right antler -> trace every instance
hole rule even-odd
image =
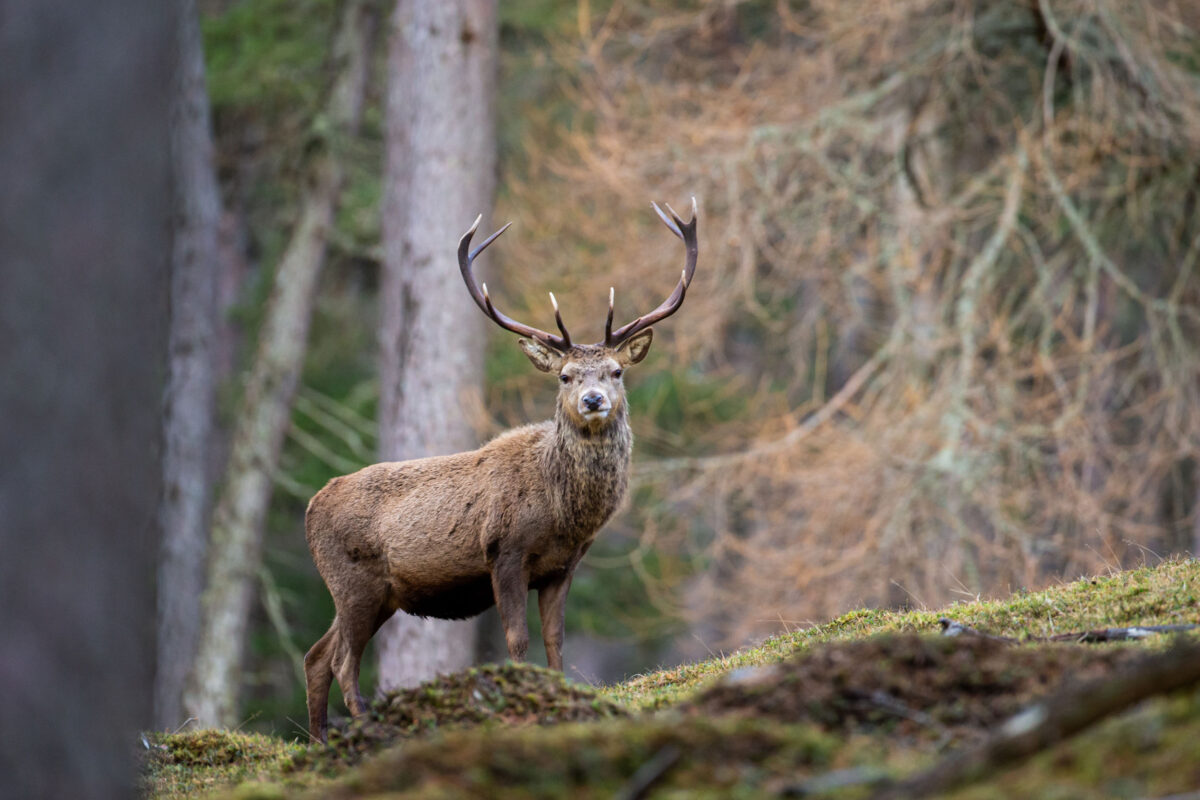
[[[652,205],[660,218],[674,234],[684,242],[686,254],[685,265],[679,282],[669,297],[653,311],[637,318],[616,331],[612,331],[614,290],[610,288],[609,308],[605,329],[605,346],[617,347],[641,331],[674,314],[681,306],[695,270],[698,254],[697,232],[697,204],[693,195],[691,219],[686,223],[682,221],[669,205],[665,204],[670,218],[652,201]]]
[[[458,256],[461,272],[469,292],[476,303],[491,319],[505,329],[521,335],[528,336],[564,354],[572,345],[569,334],[564,324],[554,294],[550,293],[551,301],[554,307],[556,322],[562,336],[557,336],[514,320],[496,309],[490,299],[485,282],[480,288],[473,276],[472,266],[474,259],[512,224],[506,224],[486,239],[474,251],[469,250],[470,243],[482,218],[481,214],[459,241]]]

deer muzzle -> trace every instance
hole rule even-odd
[[[578,411],[583,417],[589,419],[606,417],[613,406],[606,393],[594,389],[583,393],[579,398]]]

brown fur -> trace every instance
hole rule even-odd
[[[527,649],[526,599],[529,589],[537,590],[549,667],[561,670],[565,599],[574,571],[599,530],[623,501],[628,482],[632,442],[620,369],[645,357],[653,332],[648,329],[616,348],[599,345],[574,346],[564,355],[525,338],[519,342],[537,368],[563,377],[554,420],[510,430],[476,450],[447,456],[378,464],[330,481],[309,503],[305,529],[313,558],[334,599],[336,615],[330,628],[304,657],[311,737],[326,739],[328,690],[335,676],[351,713],[358,716],[367,709],[358,687],[359,664],[367,642],[395,611],[436,618],[466,618],[498,605],[511,658],[523,660]],[[602,394],[607,413],[585,413],[588,394],[594,404]]]

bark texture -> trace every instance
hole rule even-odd
[[[163,536],[158,573],[157,671],[155,681],[155,727],[172,730],[183,723],[183,693],[196,650],[207,549],[212,487],[211,479],[215,428],[218,311],[217,294],[221,200],[216,177],[202,38],[195,0],[177,0],[176,59],[170,122],[173,217],[168,370],[164,407],[164,490],[160,515]]]
[[[0,619],[0,796],[16,798],[129,798],[137,795],[133,742],[151,720],[154,586],[161,465],[163,371],[166,363],[169,202],[167,134],[174,5],[153,0],[100,0],[83,7],[73,0],[0,4],[0,327],[0,589],[4,609]]]
[[[388,59],[386,182],[383,227],[385,264],[382,285],[380,450],[384,460],[402,460],[472,449],[476,437],[462,409],[461,397],[483,383],[483,317],[470,301],[459,273],[455,253],[458,239],[479,213],[489,218],[495,186],[495,124],[494,99],[498,29],[495,0],[458,0],[436,3],[398,1],[393,18]],[[438,673],[466,667],[473,658],[475,623],[437,621],[398,614],[379,631],[380,688],[411,686]]]
[[[275,471],[290,418],[290,410],[305,353],[315,290],[344,179],[344,169],[337,152],[338,145],[355,134],[360,120],[370,62],[370,47],[376,25],[369,2],[350,0],[345,4],[333,54],[334,79],[327,108],[328,131],[306,165],[305,194],[301,200],[297,225],[279,264],[234,433],[225,488],[214,513],[210,556],[203,605],[203,622],[196,661],[185,699],[185,712],[203,725],[236,725],[237,697],[254,585],[261,562],[262,534]]]

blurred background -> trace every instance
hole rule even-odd
[[[328,479],[377,460],[473,446],[509,427],[550,417],[557,388],[472,307],[453,262],[454,245],[478,213],[514,227],[488,251],[486,279],[501,308],[526,323],[550,330],[552,290],[576,339],[600,340],[608,288],[616,287],[617,316],[628,320],[658,304],[677,281],[683,249],[654,216],[648,202],[699,203],[700,264],[683,310],[657,330],[652,354],[627,378],[636,443],[631,499],[584,559],[568,602],[567,674],[597,683],[735,647],[865,606],[934,607],[1200,551],[1200,4],[1169,0],[839,0],[515,0],[445,3],[448,22],[421,18],[420,4],[327,0],[199,0],[182,4],[175,128],[175,189],[176,263],[166,445],[168,468],[160,599],[158,726],[173,729],[200,712],[180,698],[191,666],[226,660],[208,673],[225,697],[209,718],[283,734],[303,734],[302,654],[329,626],[333,606],[306,550],[303,509]],[[504,657],[498,621],[490,615],[462,634],[471,661]],[[465,151],[444,189],[420,166],[440,163],[423,138]],[[421,230],[431,235],[440,273],[420,272]],[[448,324],[424,362],[406,343]],[[450,24],[453,58],[427,54]],[[413,432],[445,425],[458,430],[415,442]],[[221,598],[234,601],[229,624],[214,621]],[[217,641],[245,652],[207,654]]]

